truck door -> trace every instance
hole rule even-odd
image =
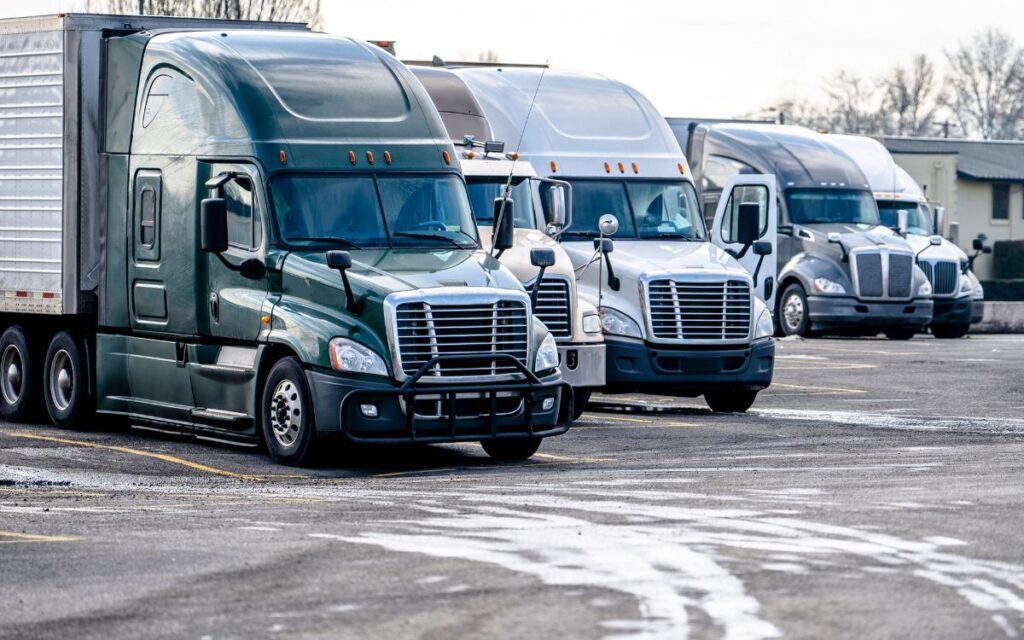
[[[200,253],[201,268],[200,287],[206,287],[198,297],[199,333],[202,339],[190,347],[189,367],[197,410],[194,416],[197,422],[230,429],[243,429],[251,424],[251,407],[254,396],[257,343],[268,295],[268,273],[245,275],[226,266],[217,255]],[[209,164],[207,178],[221,176],[225,178],[218,195],[226,200],[229,249],[221,255],[226,262],[237,267],[248,260],[264,265],[266,246],[264,228],[267,208],[260,175],[255,166],[244,164]]]
[[[738,260],[753,277],[756,272],[754,283],[755,295],[767,304],[769,309],[774,309],[777,256],[777,224],[776,179],[774,175],[735,175],[728,179],[717,204],[712,230],[712,242],[738,256]],[[737,220],[740,204],[755,203],[760,207],[759,241],[770,242],[772,246],[771,254],[762,256],[756,254],[752,247],[743,252],[744,247],[736,241]]]

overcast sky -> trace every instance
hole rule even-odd
[[[702,2],[675,0],[639,0],[600,3],[577,0],[519,0],[511,3],[480,0],[447,0],[442,3],[419,0],[374,0],[367,2],[322,1],[325,31],[362,38],[397,40],[398,57],[424,59],[436,54],[448,60],[473,59],[483,50],[494,50],[503,62],[550,62],[552,66],[601,72],[631,84],[649,97],[664,114],[730,118],[768,107],[789,96],[817,96],[823,81],[841,67],[868,76],[882,72],[920,52],[936,55],[979,30],[996,24],[1024,44],[1024,3],[1019,0],[972,0],[966,3],[947,0],[863,0],[851,4],[804,0],[710,0]],[[52,12],[77,9],[82,3],[71,0],[0,0],[0,16]]]

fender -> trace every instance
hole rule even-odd
[[[807,294],[814,294],[813,283],[816,278],[822,277],[830,279],[843,285],[851,295],[853,290],[852,283],[845,270],[833,259],[817,254],[806,252],[801,252],[790,259],[780,270],[778,280],[780,288],[780,294],[787,280],[797,279]]]

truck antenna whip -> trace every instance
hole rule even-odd
[[[493,229],[496,231],[501,228],[501,224],[506,208],[506,204],[511,193],[511,185],[514,174],[515,167],[528,124],[533,109],[545,74],[550,62],[546,60],[539,77],[532,97],[514,153],[512,155],[512,164],[505,184],[502,193],[502,204],[497,216],[494,221],[494,225]]]

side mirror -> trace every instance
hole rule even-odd
[[[602,253],[608,273],[608,285],[612,290],[617,291],[621,288],[621,283],[618,277],[614,273],[614,268],[609,255],[613,250],[613,241],[609,238],[600,237],[602,238],[594,238],[594,248]],[[614,216],[610,216],[614,221]]]
[[[493,232],[493,248],[499,253],[510,248],[514,245],[514,201],[509,198],[496,198],[494,201],[493,213],[495,224]]]
[[[601,251],[602,254],[608,254],[613,252],[614,244],[613,240],[609,238],[594,238],[594,248]]]
[[[201,201],[200,220],[201,230],[201,248],[203,252],[219,254],[225,252],[228,248],[228,233],[226,201],[222,198],[208,198]]]
[[[767,256],[773,254],[773,247],[771,242],[764,241],[753,242],[752,249],[754,254],[760,256]]]
[[[560,228],[565,226],[567,217],[566,206],[565,189],[560,186],[552,186],[546,191],[547,203],[547,220],[548,224],[554,227]]]
[[[760,228],[761,206],[755,203],[742,203],[738,205],[738,213],[736,233],[737,242],[745,247],[751,245],[756,242],[760,234]]]
[[[909,214],[907,210],[901,209],[897,211],[897,230],[899,234],[905,236],[908,230],[908,220]]]
[[[326,253],[326,261],[329,268],[339,271],[344,285],[346,298],[346,309],[351,313],[359,315],[363,308],[363,304],[362,300],[356,300],[346,272],[352,267],[353,263],[351,255],[349,252],[341,250],[331,250]]]
[[[934,221],[933,220],[936,233],[941,236],[945,228],[946,214],[946,209],[940,206],[935,208]]]
[[[986,248],[985,241],[988,238],[983,234],[979,234],[972,242],[972,246],[973,250],[978,251],[982,251]]]
[[[941,235],[934,235],[929,238],[929,242],[931,246],[939,246],[943,244],[943,239]]]
[[[619,222],[616,216],[609,214],[604,214],[599,217],[598,225],[600,233],[604,236],[613,236],[619,230]]]
[[[843,262],[847,261],[848,257],[847,251],[845,246],[842,242],[842,237],[840,233],[836,232],[829,232],[827,235],[827,241],[830,243],[837,244],[841,247],[842,254],[841,258]]]
[[[540,269],[531,292],[531,307],[536,307],[540,287],[546,268],[554,265],[556,260],[555,253],[553,249],[545,247],[531,248],[530,256],[531,264]]]

